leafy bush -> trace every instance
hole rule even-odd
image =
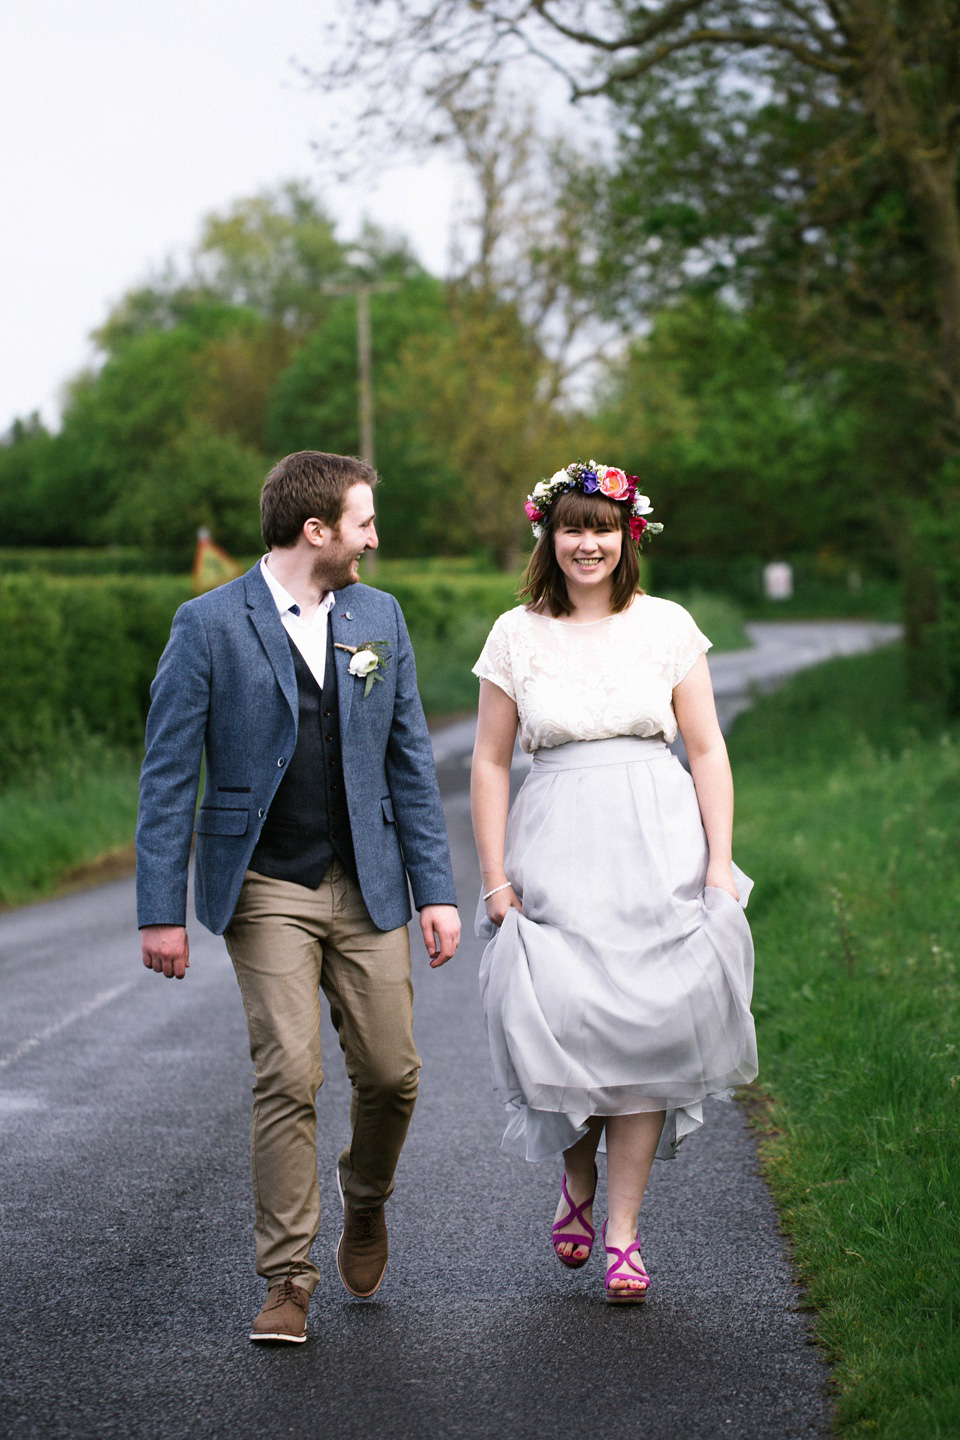
[[[137,547],[118,546],[102,548],[52,548],[34,547],[0,548],[0,576],[23,573],[41,573],[68,577],[73,576],[138,575],[156,572],[162,568],[151,553]]]
[[[175,609],[189,594],[188,581],[158,578],[67,579],[25,574],[0,577],[0,671],[4,678],[0,717],[0,780],[7,781],[37,761],[75,743],[78,735],[96,735],[125,746],[141,739],[150,685]]]

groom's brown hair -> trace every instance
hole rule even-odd
[[[315,518],[330,526],[336,526],[343,512],[347,491],[359,482],[374,487],[378,481],[376,470],[364,461],[355,457],[315,451],[299,451],[286,456],[275,465],[266,477],[260,496],[261,528],[266,548],[285,548],[295,544],[307,520]]]

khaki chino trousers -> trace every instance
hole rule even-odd
[[[351,1139],[339,1157],[340,1180],[346,1199],[357,1208],[380,1206],[392,1193],[394,1173],[415,1103],[421,1062],[413,1042],[409,941],[406,927],[383,933],[374,927],[357,886],[335,859],[317,890],[247,871],[234,916],[224,936],[238,979],[246,1015],[254,1070],[252,1148],[257,1272],[271,1285],[295,1268],[297,1283],[312,1293],[320,1274],[308,1257],[319,1228],[316,1095],[323,1081],[321,1043],[322,991],[338,1034],[351,1084]]]

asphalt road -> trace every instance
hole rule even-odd
[[[712,1104],[706,1125],[673,1162],[657,1164],[644,1209],[641,1237],[654,1288],[646,1307],[614,1309],[602,1303],[602,1254],[577,1273],[560,1269],[547,1239],[559,1181],[557,1169],[504,1158],[475,983],[480,944],[468,934],[455,961],[433,973],[416,949],[417,1039],[424,1061],[421,1095],[388,1214],[392,1251],[386,1280],[374,1301],[354,1302],[338,1284],[333,1257],[339,1226],[333,1163],[346,1135],[347,1089],[330,1029],[319,1125],[324,1217],[316,1249],[325,1272],[311,1308],[308,1345],[278,1351],[255,1348],[245,1338],[263,1290],[253,1271],[248,1146],[250,1076],[242,1007],[223,943],[194,924],[192,967],[184,983],[162,981],[139,966],[131,880],[0,916],[0,1436],[20,1437],[325,1437],[329,1440],[486,1437],[576,1440],[598,1429],[653,1440],[788,1440],[828,1433],[827,1369],[810,1339],[769,1198],[756,1170],[752,1141],[736,1106]],[[436,744],[464,917],[471,921],[478,889],[465,790],[469,723],[438,733]],[[762,646],[741,658],[738,684],[716,672],[734,700],[758,664]],[[763,684],[785,666],[783,638],[761,666]],[[857,649],[880,638],[864,630]]]

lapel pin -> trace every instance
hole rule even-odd
[[[341,613],[340,618],[344,619],[351,622],[353,618],[351,613],[348,611]]]

